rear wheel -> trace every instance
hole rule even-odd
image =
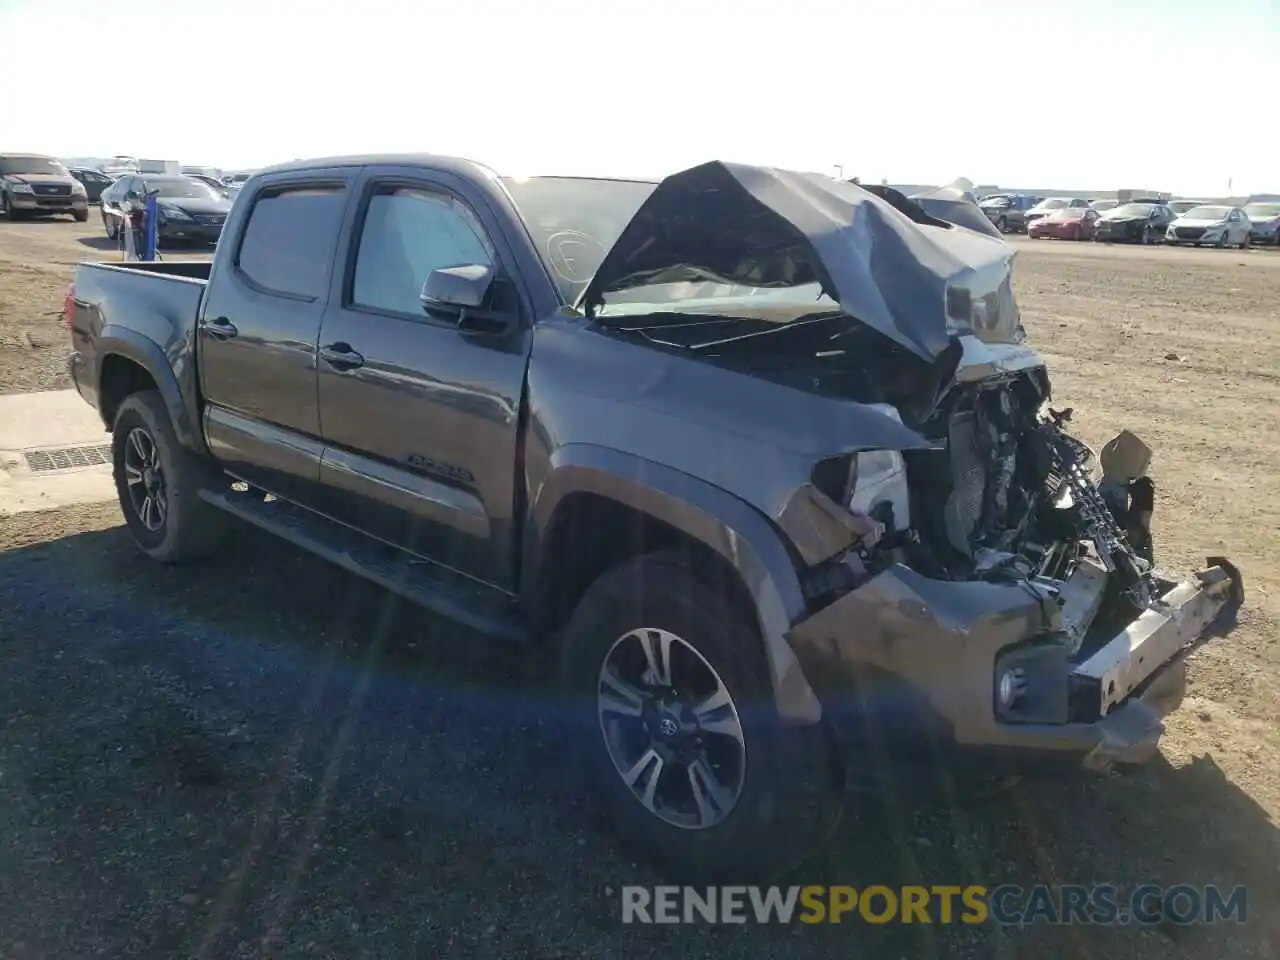
[[[560,677],[574,707],[571,732],[587,782],[585,789],[618,837],[638,855],[651,859],[671,878],[689,881],[775,874],[802,861],[829,832],[840,807],[821,727],[783,727],[772,701],[761,642],[755,627],[745,621],[726,584],[717,584],[677,552],[659,552],[638,557],[602,575],[585,593],[565,630],[561,653]]]
[[[225,534],[225,518],[199,497],[200,489],[217,481],[219,473],[205,461],[180,445],[174,433],[167,408],[158,392],[152,390],[133,393],[123,401],[116,416],[112,439],[114,478],[120,504],[128,528],[140,550],[163,563],[178,563],[199,559],[216,551]]]

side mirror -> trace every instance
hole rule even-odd
[[[477,332],[499,334],[508,332],[516,323],[516,312],[510,309],[494,308],[495,295],[504,284],[496,269],[491,265],[469,264],[433,270],[426,279],[419,297],[424,310],[432,318],[445,322],[453,322],[461,329]]]

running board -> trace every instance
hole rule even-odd
[[[289,542],[459,624],[507,642],[526,643],[528,636],[514,599],[501,592],[425,559],[416,557],[323,516],[281,499],[264,500],[261,493],[213,490],[202,490],[200,496],[205,502]]]

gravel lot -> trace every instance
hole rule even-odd
[[[0,519],[0,864],[0,957],[496,957],[1085,957],[1230,959],[1280,956],[1280,778],[1280,658],[1275,647],[1280,534],[1280,256],[1267,252],[1139,249],[1019,240],[1018,292],[1032,339],[1050,361],[1059,404],[1075,407],[1078,429],[1093,444],[1129,425],[1157,449],[1157,547],[1166,568],[1185,568],[1221,551],[1244,569],[1250,601],[1237,628],[1193,657],[1191,701],[1171,720],[1162,758],[1133,773],[1031,780],[996,796],[915,793],[881,809],[852,808],[830,850],[795,876],[798,883],[1247,883],[1251,921],[1243,926],[1093,929],[851,925],[788,929],[621,926],[617,887],[655,881],[588,822],[559,756],[554,707],[527,660],[442,624],[321,562],[247,530],[224,557],[202,569],[164,570],[133,553],[113,504]],[[95,222],[0,223],[0,393],[64,387],[60,297],[76,260],[101,257]]]

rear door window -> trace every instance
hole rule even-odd
[[[312,300],[321,298],[326,291],[334,246],[343,213],[345,192],[340,186],[308,186],[267,189],[255,199],[238,250],[236,265],[241,275],[262,292]]]

